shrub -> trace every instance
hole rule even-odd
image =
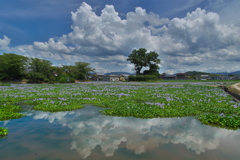
[[[136,81],[136,76],[131,75],[127,78],[129,78],[129,81]]]
[[[69,83],[75,83],[75,79],[71,77],[69,79]]]
[[[62,83],[66,83],[67,81],[65,77],[60,77],[59,82]]]
[[[9,83],[4,83],[0,82],[0,86],[11,86],[11,84]]]

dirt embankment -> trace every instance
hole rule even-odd
[[[228,86],[222,86],[223,89],[231,95],[232,95],[235,100],[239,102],[240,102],[240,83],[236,83],[236,84]]]

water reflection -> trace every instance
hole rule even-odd
[[[183,118],[164,118],[144,119],[140,119],[129,117],[116,117],[106,116],[99,114],[100,108],[88,106],[80,110],[75,111],[51,113],[39,111],[32,111],[26,112],[28,116],[33,116],[34,120],[47,119],[51,123],[58,123],[71,129],[71,150],[75,150],[80,154],[82,158],[86,158],[90,156],[99,145],[105,157],[114,156],[114,152],[116,152],[123,143],[125,144],[127,149],[136,153],[134,154],[142,154],[148,151],[155,150],[164,144],[180,144],[185,145],[189,152],[193,151],[198,154],[217,149],[219,148],[221,142],[225,141],[223,145],[227,145],[226,139],[230,141],[239,148],[240,142],[233,141],[240,138],[240,130],[234,131],[202,125],[200,123],[197,119],[191,117]],[[234,153],[238,155],[238,152]]]

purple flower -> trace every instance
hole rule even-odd
[[[218,116],[225,117],[226,117],[224,113],[222,113]]]
[[[164,108],[164,105],[166,104],[162,103],[155,103],[147,102],[144,104],[155,105],[156,105],[162,108]]]
[[[64,101],[68,99],[62,98],[57,98],[62,101]]]
[[[91,98],[82,98],[85,100],[91,100]]]
[[[148,104],[152,105],[154,104],[150,102],[146,102],[146,104]]]
[[[115,95],[122,96],[128,96],[130,94],[119,93],[121,94],[117,94]]]
[[[236,110],[237,106],[237,105],[233,105],[233,106]]]
[[[166,97],[167,102],[168,101],[172,101],[173,99],[170,97]]]
[[[79,93],[74,93],[73,96],[82,95]]]

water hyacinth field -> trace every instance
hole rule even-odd
[[[231,148],[231,144],[225,145],[226,136],[236,146],[240,147],[240,143],[233,141],[237,138],[240,138],[240,103],[233,101],[232,97],[217,86],[222,85],[220,82],[172,82],[150,83],[129,83],[125,82],[119,83],[104,83],[84,82],[86,83],[66,84],[13,84],[10,86],[0,86],[0,155],[4,155],[5,159],[15,159],[11,153],[23,151],[17,159],[68,159],[71,153],[72,159],[153,159],[158,159],[160,152],[167,159],[171,158],[186,159],[186,158],[199,159],[205,158],[211,155],[212,159],[220,159],[216,153],[221,152],[222,159],[234,159],[240,156],[239,152],[229,151],[222,152],[221,149],[225,147]],[[217,135],[222,132],[221,136]]]

